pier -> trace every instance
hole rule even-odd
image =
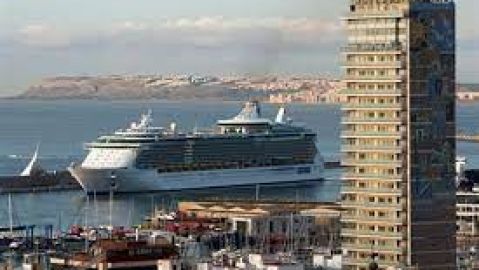
[[[472,135],[460,134],[456,135],[456,141],[470,142],[479,143],[479,135]]]
[[[66,171],[60,171],[62,172],[49,173],[43,172],[27,176],[0,176],[0,194],[15,193],[23,193],[44,192],[57,191],[80,190],[81,188],[77,181]]]

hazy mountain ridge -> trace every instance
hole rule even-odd
[[[479,83],[472,83],[468,84],[458,84],[458,86],[457,90],[465,92],[463,91],[479,92]]]
[[[15,98],[36,99],[144,99],[148,98],[165,99],[206,99],[239,100],[244,99],[246,94],[261,97],[261,95],[255,91],[247,93],[233,89],[227,85],[189,82],[185,83],[180,82],[175,84],[152,84],[152,79],[140,79],[112,77],[85,77],[63,77],[47,78],[36,84],[29,87],[29,89]]]
[[[68,76],[46,78],[31,86],[23,93],[15,97],[21,99],[148,99],[209,99],[235,101],[254,98],[261,100],[268,100],[270,94],[284,91],[299,90],[303,89],[313,81],[323,81],[323,85],[330,85],[324,83],[325,79],[290,77],[281,78],[274,76],[236,77],[200,77],[181,75],[171,75],[167,76],[153,75],[115,76],[101,76]],[[327,87],[323,91],[334,90]]]
[[[23,93],[15,97],[19,99],[100,99],[116,100],[155,99],[177,100],[196,99],[209,99],[227,101],[239,101],[253,98],[260,100],[279,103],[301,102],[312,103],[336,103],[340,102],[339,90],[344,87],[338,80],[324,79],[317,77],[242,76],[220,77],[202,77],[182,75],[131,75],[125,76],[113,75],[111,76],[66,76],[46,78],[31,86]],[[479,92],[479,84],[458,84],[458,93]],[[458,99],[464,98],[460,93]]]

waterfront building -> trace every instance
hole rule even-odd
[[[256,240],[255,248],[259,249],[263,252],[271,252],[286,251],[291,249],[298,250],[303,250],[313,247],[327,248],[334,251],[338,249],[340,224],[339,219],[339,205],[332,203],[300,202],[274,202],[242,201],[211,201],[207,202],[182,202],[178,204],[179,213],[188,217],[193,217],[199,220],[216,219],[227,225],[227,230]],[[180,219],[173,222],[181,224]]]
[[[457,193],[457,202],[456,206],[457,222],[457,256],[459,260],[459,269],[477,269],[478,263],[477,248],[479,245],[479,190],[477,186],[469,190],[460,189]]]
[[[458,238],[473,239],[477,238],[479,235],[479,191],[476,187],[471,191],[461,191],[457,192],[457,235]]]
[[[52,255],[49,260],[52,269],[96,269],[100,270],[115,269],[167,270],[182,269],[181,261],[179,259],[177,248],[162,238],[162,243],[150,243],[146,241],[134,241],[123,239],[99,239],[90,245],[88,252],[60,253]]]
[[[342,50],[345,89],[341,92],[344,96],[341,140],[343,156],[342,163],[345,167],[341,195],[344,212],[341,218],[342,226],[342,247],[346,255],[343,261],[343,269],[366,269],[372,264],[377,264],[380,269],[414,268],[423,269],[456,269],[454,164],[455,155],[455,3],[447,0],[349,0],[349,11],[345,18],[348,36],[347,45]]]

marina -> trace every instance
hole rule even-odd
[[[126,241],[135,241],[135,228],[146,221],[145,217],[158,217],[176,210],[180,202],[235,201],[239,207],[209,206],[218,211],[230,211],[237,216],[235,220],[245,220],[245,214],[241,212],[240,201],[253,201],[260,200],[278,203],[286,200],[292,203],[311,202],[337,202],[340,187],[339,180],[341,169],[335,161],[338,157],[337,124],[331,120],[339,117],[338,107],[307,107],[293,105],[290,110],[293,118],[306,122],[317,123],[312,128],[321,136],[318,145],[326,159],[335,168],[325,170],[324,180],[274,184],[248,185],[236,187],[154,192],[135,194],[114,194],[113,199],[107,194],[86,197],[82,189],[58,190],[52,189],[41,192],[28,192],[17,193],[4,191],[0,196],[3,207],[0,211],[0,224],[8,233],[10,228],[8,220],[12,217],[12,227],[18,228],[23,240],[27,228],[33,226],[35,237],[30,242],[30,249],[26,249],[15,260],[17,265],[44,260],[43,254],[51,255],[51,250],[55,250],[55,239],[60,236],[68,242],[71,254],[83,252],[85,247],[84,233],[72,228],[82,228],[86,225],[108,238],[108,226],[113,223],[116,233],[125,233],[129,237]],[[299,268],[321,262],[341,268],[337,264],[339,255],[328,249],[323,240],[321,245],[310,258],[301,253],[293,255],[287,254],[276,257],[255,257],[257,250],[244,251],[239,254],[226,250],[216,252],[208,259],[198,263],[197,267],[214,267],[218,269],[253,264],[289,265]],[[61,146],[44,141],[38,159],[40,165],[50,171],[65,169],[72,161],[80,159],[82,155],[79,151],[83,142],[88,141],[85,137],[94,139],[98,132],[82,126],[82,130],[90,132],[81,136],[71,135],[75,142],[70,154],[65,151],[70,143]],[[5,145],[1,166],[4,175],[19,175],[30,162],[32,158],[31,146],[27,147],[26,141],[16,144],[0,142]],[[99,127],[112,121],[101,121],[90,123],[104,134],[125,122],[123,118],[118,116],[120,111],[127,111],[133,120],[139,111],[145,111],[144,107],[152,107],[153,111],[161,115],[182,105],[173,103],[148,104],[140,109],[138,104],[112,104],[112,109],[117,118],[113,127]],[[466,168],[478,167],[476,145],[465,142],[459,142],[459,152],[467,158]],[[460,119],[459,123],[473,130],[478,126],[473,116],[476,108],[470,105],[459,108],[473,117]],[[88,111],[94,111],[105,104],[99,103],[97,107],[85,104],[87,110],[81,109],[77,111],[76,116],[68,116],[69,106],[63,106],[67,119],[74,119]],[[167,227],[180,235],[187,227],[190,233],[196,230],[194,223],[190,223],[185,227]],[[226,110],[219,114],[225,117],[235,114],[231,104],[221,105]],[[68,120],[63,125],[63,129],[76,133],[74,128],[82,122],[76,122],[74,126],[67,127],[73,123]],[[203,125],[214,124],[217,108],[208,112],[210,121]],[[326,115],[318,123],[307,117],[316,114]],[[266,105],[263,109],[270,115],[274,115],[277,108]],[[51,228],[53,241],[46,241],[45,229]],[[192,129],[195,125],[194,114],[189,113],[193,120],[185,121]],[[46,248],[35,254],[35,243]],[[148,240],[148,228],[144,227],[143,240]],[[34,143],[39,138],[31,137],[27,140]],[[25,147],[23,151],[11,150],[16,147]],[[11,197],[11,211],[7,207]],[[24,245],[29,241],[15,241]],[[56,256],[58,263],[64,257]],[[55,132],[45,127],[45,132]],[[58,156],[67,158],[51,157],[52,153]],[[9,120],[0,117],[0,122]],[[291,215],[287,215],[283,220],[288,220]],[[93,248],[93,237],[89,243]],[[166,227],[158,227],[162,232]],[[185,263],[191,263],[190,257]],[[220,212],[210,212],[216,215]],[[283,219],[278,217],[278,223]],[[10,256],[3,261],[9,261]],[[157,219],[161,223],[168,223]],[[298,257],[305,258],[298,261]]]
[[[198,201],[180,202],[175,210],[157,209],[139,225],[132,227],[102,226],[90,226],[85,214],[83,226],[75,225],[67,230],[53,233],[52,227],[45,228],[45,235],[35,233],[33,227],[26,229],[26,236],[15,236],[16,245],[8,244],[8,253],[3,253],[3,257],[8,259],[7,268],[22,264],[23,269],[112,269],[129,267],[127,269],[196,269],[210,264],[227,266],[233,264],[241,268],[239,262],[254,264],[262,260],[264,265],[272,264],[278,267],[295,264],[301,269],[326,262],[317,262],[312,258],[316,255],[326,256],[335,252],[339,245],[339,206],[333,203],[295,202],[253,201],[247,200],[223,201]],[[233,261],[221,262],[221,257],[225,258],[233,255]]]
[[[8,4],[0,20],[9,25],[0,34],[0,53],[5,59],[0,84],[0,270],[420,270],[479,269],[479,103],[474,101],[479,95],[475,62],[477,50],[469,44],[479,40],[470,30],[476,17],[471,1],[437,0],[358,0],[317,2],[308,0],[290,1],[215,0],[211,3],[187,0],[135,2],[107,0],[88,3],[19,0]]]
[[[456,137],[458,141],[469,142],[479,143],[479,135],[474,135],[458,134]]]
[[[182,125],[184,129],[192,129],[196,126],[212,126],[217,118],[226,118],[237,113],[237,109],[242,103],[224,103],[215,104],[204,101],[202,106],[191,108],[193,103],[167,102],[138,103],[134,102],[61,102],[35,102],[15,101],[6,103],[1,101],[0,111],[0,125],[11,127],[1,134],[0,147],[0,175],[19,175],[30,161],[36,143],[41,141],[41,148],[39,152],[39,164],[49,171],[60,171],[68,166],[72,161],[81,159],[83,142],[96,138],[100,130],[104,134],[125,124],[125,116],[134,121],[139,113],[151,108],[158,119],[174,120]],[[18,217],[25,224],[55,224],[62,223],[64,228],[68,224],[78,223],[81,210],[85,203],[84,193],[80,189],[67,191],[52,191],[37,193],[13,194],[13,200]],[[231,189],[218,189],[175,192],[161,192],[145,194],[115,196],[114,213],[119,213],[119,209],[131,209],[133,204],[136,211],[131,211],[132,224],[138,223],[142,217],[152,211],[152,201],[157,205],[164,201],[176,201],[182,199],[213,198],[255,198],[256,186],[245,186]],[[340,112],[338,106],[324,105],[320,106],[290,105],[289,110],[292,118],[308,124],[319,136],[318,146],[326,161],[339,160],[339,126]],[[334,170],[326,170],[325,182],[308,182],[293,184],[288,183],[276,185],[260,186],[261,198],[286,199],[293,199],[298,196],[308,200],[327,201],[337,201],[340,186],[338,182],[340,171]],[[479,112],[479,107],[472,104],[458,105],[458,129],[468,133],[474,133],[479,127],[476,116]],[[479,145],[465,142],[458,142],[458,154],[468,158],[468,168],[479,168]],[[97,203],[99,220],[108,215],[108,196],[98,196]],[[7,211],[8,192],[4,192],[0,197],[3,207],[0,211],[0,220],[4,221],[2,226],[7,225]],[[263,105],[263,114],[274,115],[278,108],[270,105]],[[114,215],[114,221],[126,226],[129,222]],[[53,126],[54,115],[63,115],[62,119]],[[93,210],[90,219],[94,221]],[[50,211],[54,206],[56,211]]]

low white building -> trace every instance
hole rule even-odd
[[[278,254],[271,255],[257,254],[249,254],[247,258],[239,257],[228,257],[229,254],[222,254],[223,258],[222,256],[219,260],[215,260],[212,262],[202,262],[197,264],[197,270],[266,270],[304,270],[304,264],[296,262],[292,260],[286,256],[282,256]]]
[[[313,257],[313,267],[318,268],[332,270],[338,270],[342,269],[342,255],[340,254],[314,254]]]
[[[457,225],[458,229],[457,234],[460,236],[479,236],[479,192],[476,188],[471,192],[457,192],[456,196],[457,200],[456,205],[456,209]]]

